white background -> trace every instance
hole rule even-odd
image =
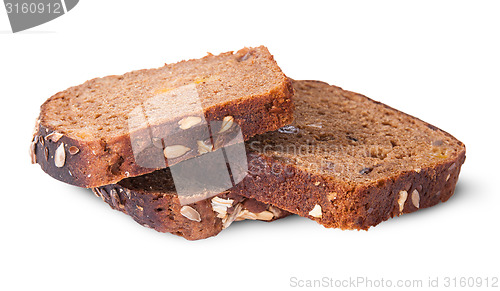
[[[445,276],[499,276],[499,208],[498,108],[500,72],[500,5],[494,1],[347,1],[343,3],[307,1],[300,2],[242,1],[219,2],[157,1],[109,1],[83,0],[69,13],[53,21],[21,33],[12,34],[4,8],[0,7],[0,117],[3,128],[1,137],[0,264],[0,289],[5,290],[168,290],[269,290],[305,289],[290,287],[290,278],[307,279],[365,277],[374,280],[422,279],[425,287],[429,278],[439,276],[442,284]],[[327,229],[305,218],[292,217],[272,223],[237,222],[214,238],[191,242],[170,234],[162,234],[140,226],[127,216],[112,210],[91,192],[55,181],[29,161],[28,150],[35,119],[44,100],[59,91],[94,77],[123,73],[135,69],[158,67],[166,63],[263,44],[267,46],[285,73],[294,79],[318,79],[361,93],[425,120],[449,132],[467,145],[467,156],[454,197],[444,204],[385,222],[367,232]]]

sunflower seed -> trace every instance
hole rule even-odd
[[[274,215],[272,212],[268,211],[263,211],[261,212],[256,214],[257,218],[257,220],[269,221],[273,219]]]
[[[180,128],[184,130],[188,129],[200,123],[201,123],[202,119],[201,117],[191,116],[184,118],[178,122]]]
[[[121,202],[119,196],[116,190],[117,189],[113,189],[115,188],[111,189],[110,194],[112,202],[112,203],[116,208],[120,208],[121,209],[125,207],[121,204]]]
[[[172,158],[176,158],[181,156],[188,152],[191,149],[187,147],[182,145],[173,145],[171,146],[165,147],[164,152],[164,154],[167,159]]]
[[[106,199],[110,199],[110,198],[107,192],[104,188],[102,188],[100,189],[101,199],[102,197],[103,201],[106,201]]]
[[[309,212],[309,215],[316,218],[322,218],[322,209],[320,205],[316,204],[313,209]]]
[[[217,212],[217,217],[222,219],[226,218],[227,214],[227,208],[232,207],[232,203],[235,201],[231,199],[223,199],[219,197],[216,196],[212,198],[211,202],[212,208],[214,212]]]
[[[420,197],[419,192],[415,189],[412,193],[411,200],[412,198],[412,204],[417,208],[419,208]]]
[[[36,142],[34,141],[32,141],[30,145],[29,154],[30,152],[31,162],[32,164],[36,164],[37,161],[36,156]]]
[[[216,204],[217,205],[222,205],[226,207],[231,207],[234,200],[232,199],[224,199],[216,196],[214,197],[213,197],[211,201],[212,201],[212,205]]]
[[[273,216],[277,217],[281,215],[283,211],[280,209],[271,205],[269,205],[268,210],[269,211],[273,214]]]
[[[223,224],[222,228],[224,229],[230,226],[232,223],[236,218],[241,211],[242,210],[242,206],[241,204],[237,204],[235,207],[234,211],[228,216],[224,219],[223,220]]]
[[[225,132],[226,131],[232,127],[234,120],[233,116],[227,116],[223,118],[221,127],[219,131],[219,133]]]
[[[240,211],[235,219],[235,221],[239,221],[247,219],[253,220],[257,220],[257,216],[256,214],[249,211],[245,209],[241,211]]]
[[[101,198],[101,195],[98,188],[92,188],[92,192],[96,195],[94,196]]]
[[[408,196],[408,192],[404,190],[401,190],[399,193],[398,203],[399,205],[399,212],[403,212],[404,208],[404,205]]]
[[[57,149],[56,150],[54,156],[54,162],[55,166],[60,168],[64,166],[66,157],[65,152],[64,143],[61,143]]]
[[[46,140],[54,142],[58,142],[59,140],[59,139],[64,135],[60,133],[53,131],[55,132],[53,132],[49,134],[45,137]]]
[[[200,214],[193,208],[189,206],[183,206],[180,211],[181,215],[193,221],[200,222],[201,220]]]

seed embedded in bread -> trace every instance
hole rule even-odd
[[[190,148],[187,147],[182,145],[171,145],[173,146],[169,146],[165,147],[164,152],[164,156],[168,159],[170,159],[177,158],[184,155],[185,154],[189,151],[190,151]]]
[[[180,129],[185,130],[186,130],[192,127],[201,123],[202,119],[201,117],[194,116],[190,116],[184,118],[178,122]]]
[[[245,209],[241,211],[240,211],[235,219],[235,221],[239,221],[247,219],[251,220],[255,220],[257,219],[257,215],[256,214]]]
[[[30,145],[29,154],[30,152],[31,162],[32,164],[36,164],[37,160],[36,159],[36,142],[34,141],[32,141]]]
[[[54,163],[56,167],[60,168],[64,166],[66,158],[64,143],[61,143],[57,149],[56,150],[54,156]]]
[[[59,141],[62,136],[63,138],[63,134],[55,131],[51,133],[46,136],[45,137],[46,140],[50,141],[55,143]]]
[[[321,218],[322,216],[322,209],[320,205],[316,204],[312,210],[310,212],[309,210],[309,215],[316,218]]]
[[[199,222],[201,221],[201,217],[199,213],[195,209],[190,206],[183,206],[180,211],[181,214],[185,217],[193,221]]]
[[[211,199],[211,203],[213,211],[218,213],[217,217],[221,218],[225,218],[227,216],[227,212],[228,208],[232,207],[232,205],[234,201],[233,199],[224,199],[216,196]]]
[[[219,133],[222,133],[228,130],[232,127],[234,121],[234,117],[232,116],[225,116],[223,119],[221,127],[219,131]]]
[[[274,218],[274,214],[272,212],[265,210],[267,211],[261,211],[263,212],[256,213],[257,220],[269,221],[273,219]]]
[[[103,200],[108,199],[110,199],[110,195],[109,197],[108,192],[106,189],[102,188],[100,188],[101,198],[102,196]]]
[[[93,188],[91,189],[95,196],[99,198],[101,198],[101,196],[98,188]]]
[[[234,208],[233,212],[228,216],[222,219],[223,225],[222,229],[223,228],[224,229],[230,226],[235,220],[242,210],[242,207],[241,202],[234,207]]]
[[[269,221],[273,219],[275,215],[271,212],[266,210],[261,212],[255,213],[250,211],[246,209],[242,209],[244,210],[240,211],[235,220],[236,221],[240,221],[248,219],[249,220],[254,220]]]
[[[412,204],[417,208],[419,208],[420,199],[420,195],[418,191],[417,190],[416,188],[415,190],[413,190],[411,197],[412,201]]]
[[[227,207],[231,207],[234,201],[233,199],[224,199],[217,196],[216,196],[211,199],[212,203],[212,205],[219,205],[223,206],[227,208]]]
[[[115,188],[111,189],[110,194],[111,200],[113,205],[117,208],[122,209],[124,207],[120,200],[120,198]]]
[[[408,196],[408,192],[404,190],[401,190],[399,193],[398,201],[399,207],[399,212],[403,212],[404,208],[404,205],[406,201]]]

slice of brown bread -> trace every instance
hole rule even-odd
[[[272,221],[290,215],[290,213],[273,206],[259,202],[254,199],[232,194],[228,192],[187,205],[183,205],[177,196],[173,180],[169,168],[136,177],[124,179],[116,184],[93,188],[94,193],[113,208],[129,215],[137,222],[142,225],[156,230],[160,232],[169,232],[190,240],[204,239],[218,234],[221,230],[229,226],[232,222],[246,219],[268,221]]]
[[[218,144],[208,146],[211,150],[231,143],[230,129],[239,126],[242,140],[246,140],[254,135],[276,129],[291,122],[293,107],[291,100],[293,88],[265,47],[243,49],[235,53],[229,52],[215,56],[210,54],[202,59],[184,61],[154,69],[134,71],[120,76],[110,76],[94,79],[56,94],[48,99],[42,106],[30,149],[33,162],[40,164],[42,169],[56,179],[82,187],[94,187],[115,183],[125,178],[148,173],[196,156],[206,151],[207,145],[200,148],[200,143],[217,137]]]
[[[191,239],[200,239],[214,235],[234,219],[259,217],[277,219],[290,214],[286,210],[313,219],[326,226],[347,229],[367,229],[391,217],[415,211],[420,208],[428,207],[449,199],[453,193],[465,155],[465,146],[449,134],[425,122],[361,95],[318,81],[294,81],[296,110],[294,123],[276,131],[257,136],[246,142],[249,167],[248,176],[236,186],[214,198],[207,199],[188,205],[200,214],[201,222],[190,220],[182,215],[182,206],[175,192],[175,188],[169,168],[137,177],[125,179],[116,185],[107,185],[94,190],[113,208],[129,214],[139,223],[163,232],[170,232]],[[234,203],[221,207],[222,199],[232,199]]]
[[[274,132],[259,135],[246,142],[250,174],[240,183],[230,190],[231,195],[240,195],[273,205],[293,213],[313,219],[324,226],[346,229],[366,229],[392,217],[411,212],[446,201],[452,196],[465,156],[465,146],[451,135],[425,122],[361,95],[318,81],[294,81],[295,118],[293,123]]]

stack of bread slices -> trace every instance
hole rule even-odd
[[[56,179],[76,186],[89,188],[113,208],[129,215],[141,225],[163,232],[169,232],[193,241],[213,236],[234,222],[245,219],[271,221],[293,214],[312,219],[327,227],[365,230],[385,220],[448,200],[453,194],[465,156],[465,146],[451,135],[430,124],[361,95],[318,81],[296,81],[285,76],[266,47],[257,47],[171,64],[155,69],[134,71],[122,75],[97,78],[55,94],[42,105],[30,148],[32,163],[38,163],[45,172]]]

